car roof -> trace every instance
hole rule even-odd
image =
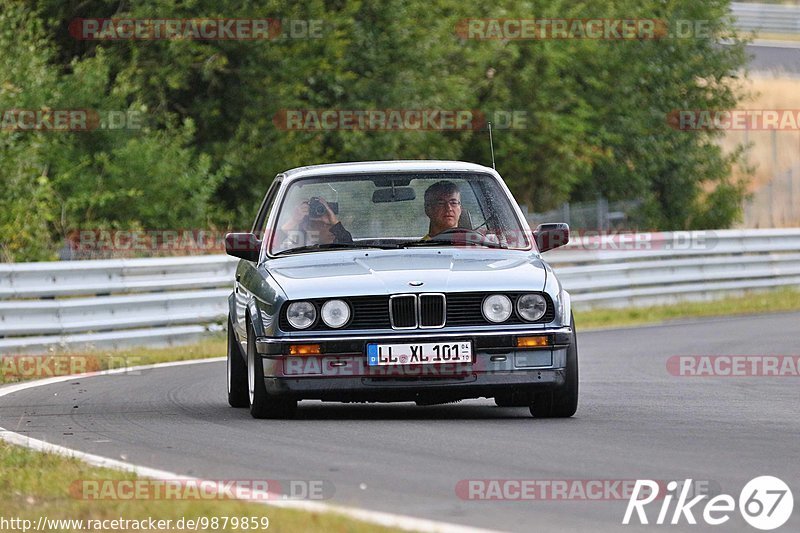
[[[491,174],[499,178],[498,174],[494,169],[472,163],[457,161],[419,160],[395,160],[393,161],[370,161],[327,164],[299,167],[284,172],[278,175],[289,180],[312,176],[317,177],[329,175],[354,174],[392,173],[427,172],[478,172]]]

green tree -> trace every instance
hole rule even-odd
[[[100,128],[90,133],[0,132],[1,244],[6,261],[51,258],[68,230],[97,227],[138,228],[247,227],[261,198],[276,173],[295,166],[338,161],[405,158],[459,159],[490,164],[486,131],[285,131],[275,125],[274,116],[286,109],[477,109],[488,115],[515,112],[523,114],[526,127],[496,130],[497,166],[519,200],[535,210],[549,209],[564,201],[641,199],[643,226],[664,229],[728,227],[736,220],[745,188],[731,179],[731,166],[741,162],[741,151],[725,155],[716,144],[717,132],[682,132],[668,126],[667,115],[675,109],[723,109],[735,107],[743,95],[736,82],[745,64],[744,45],[732,30],[728,1],[660,0],[502,0],[490,4],[469,0],[307,0],[303,2],[213,0],[116,2],[109,0],[42,0],[27,3],[0,0],[0,109],[73,107],[140,113],[142,128],[116,131]],[[73,18],[271,18],[323,21],[320,37],[246,41],[82,41],[67,31]],[[519,41],[466,39],[455,30],[460,20],[478,18],[644,18],[707,21],[709,36],[616,41],[583,39]],[[732,38],[731,45],[719,46],[721,36]]]

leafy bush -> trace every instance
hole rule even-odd
[[[281,131],[272,121],[284,109],[477,109],[491,116],[495,111],[524,113],[525,128],[495,131],[497,166],[520,201],[540,212],[567,200],[588,200],[601,195],[611,200],[641,199],[647,227],[667,230],[729,227],[738,217],[744,186],[729,176],[741,153],[725,154],[718,147],[714,132],[681,132],[668,126],[666,115],[675,109],[723,109],[735,107],[742,95],[736,82],[745,63],[744,46],[732,30],[728,1],[601,0],[597,1],[537,0],[484,3],[473,0],[412,0],[388,3],[381,0],[284,2],[273,0],[247,2],[200,0],[177,4],[163,0],[135,2],[41,0],[35,8],[13,0],[0,0],[0,108],[86,108],[139,113],[144,119],[141,129],[64,133],[0,131],[0,245],[4,260],[51,259],[69,230],[99,227],[137,228],[246,227],[275,173],[295,166],[338,161],[381,159],[459,159],[489,164],[490,155],[485,131]],[[324,21],[321,38],[258,41],[78,41],[67,32],[72,19],[111,17],[208,18],[267,17]],[[455,30],[460,19],[475,18],[645,18],[707,20],[711,37],[628,41],[572,40],[507,41],[462,39]],[[717,45],[721,36],[733,38],[730,46]]]

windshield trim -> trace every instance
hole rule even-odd
[[[400,246],[383,246],[375,244],[363,244],[355,243],[335,243],[319,244],[289,248],[272,254],[276,257],[285,257],[290,255],[306,253],[312,253],[330,251],[357,250],[389,250],[398,249]]]
[[[260,263],[270,259],[286,257],[290,255],[276,254],[271,251],[271,244],[276,235],[278,216],[282,211],[288,195],[288,188],[299,182],[309,180],[331,179],[333,181],[343,177],[351,177],[353,181],[364,179],[368,176],[386,176],[397,177],[402,175],[445,174],[488,177],[496,182],[505,194],[514,217],[526,241],[525,246],[514,248],[492,248],[477,246],[469,248],[488,250],[497,250],[539,253],[535,243],[533,232],[524,217],[518,203],[501,176],[495,172],[476,170],[455,169],[439,170],[411,170],[405,169],[391,170],[387,169],[373,173],[361,173],[345,172],[330,174],[329,173],[294,177],[282,180],[276,203],[267,225],[269,238],[263,238]],[[300,253],[314,253],[342,251],[342,249],[333,249],[304,252]],[[275,177],[285,178],[284,172]]]

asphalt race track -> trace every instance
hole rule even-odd
[[[536,420],[523,408],[498,408],[489,400],[463,402],[454,405],[418,407],[413,404],[360,405],[301,402],[296,421],[254,421],[246,410],[228,408],[225,398],[225,363],[211,363],[150,370],[137,375],[97,376],[21,391],[0,399],[0,426],[48,442],[141,465],[209,479],[327,480],[336,488],[330,503],[497,530],[522,531],[654,531],[658,526],[621,526],[627,500],[575,501],[467,501],[455,493],[460,479],[608,480],[656,479],[661,480],[700,479],[737,499],[747,481],[761,475],[779,476],[794,490],[795,508],[789,522],[777,531],[800,531],[800,377],[677,377],[667,372],[666,361],[672,355],[799,355],[800,312],[762,316],[688,321],[661,326],[579,333],[582,396],[577,416],[566,420]],[[736,511],[724,526],[661,526],[668,531],[754,531]],[[655,502],[647,511],[652,523],[661,504]],[[702,503],[695,516],[702,523]]]

